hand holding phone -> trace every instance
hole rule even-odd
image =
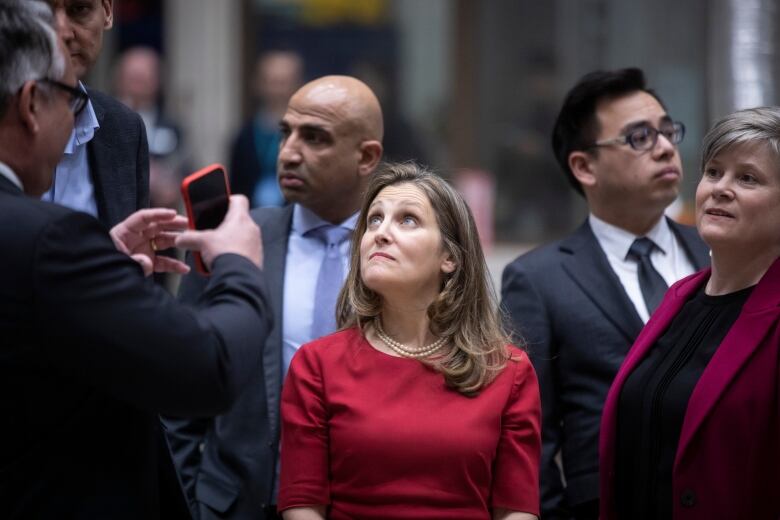
[[[224,167],[219,164],[212,164],[187,176],[182,182],[181,187],[182,194],[189,222],[190,229],[201,230],[215,229],[220,225],[228,211],[228,203],[230,195],[228,180]],[[208,275],[209,271],[199,252],[193,252],[196,268],[200,273]]]
[[[200,251],[203,262],[208,265],[219,255],[230,253],[245,257],[261,269],[263,265],[263,254],[261,233],[260,229],[249,213],[249,201],[244,195],[232,195],[230,198],[229,209],[223,221],[216,229],[199,231],[195,230],[186,231],[176,237],[175,246],[191,250]]]

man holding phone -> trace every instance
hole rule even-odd
[[[73,129],[74,118],[86,101],[62,41],[57,38],[48,6],[35,0],[0,0],[0,243],[4,244],[0,261],[0,404],[4,427],[0,429],[0,518],[141,519],[190,518],[159,421],[158,413],[206,416],[226,411],[261,365],[256,339],[265,337],[272,323],[264,285],[261,238],[244,197],[233,197],[224,222],[214,231],[172,234],[180,225],[172,210],[140,210],[113,228],[111,237],[92,216],[37,200],[51,185],[53,172]],[[146,281],[144,275],[154,268],[178,268],[176,263],[157,262],[150,241],[198,249],[213,273],[196,310],[176,303],[168,293]]]
[[[194,516],[202,520],[220,518],[278,518],[275,507],[278,472],[279,436],[279,401],[282,381],[290,360],[300,345],[335,330],[335,298],[347,272],[351,236],[367,181],[382,157],[383,120],[379,102],[369,87],[355,78],[344,76],[326,76],[306,84],[294,94],[280,123],[281,139],[277,169],[280,189],[290,204],[282,208],[258,208],[251,215],[262,229],[266,271],[268,278],[270,303],[274,313],[275,325],[267,338],[258,337],[255,346],[262,351],[264,367],[254,375],[248,389],[229,412],[211,419],[166,419],[172,451]],[[206,280],[192,275],[184,279],[179,295],[185,301],[200,301]],[[326,254],[329,248],[338,255]]]

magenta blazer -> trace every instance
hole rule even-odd
[[[747,519],[779,519],[780,513],[780,258],[772,265],[750,295],[738,317],[704,371],[689,400],[674,463],[672,479],[674,520]],[[609,392],[603,412],[599,444],[600,450],[601,520],[617,520],[614,492],[617,409],[620,393],[627,377],[667,328],[682,306],[709,278],[709,267],[673,285],[636,340],[623,363]]]

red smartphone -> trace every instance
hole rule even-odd
[[[181,190],[189,222],[189,227],[196,230],[213,229],[219,226],[227,213],[229,202],[230,190],[227,175],[224,167],[219,164],[212,164],[189,175],[181,182]],[[208,275],[209,271],[198,252],[193,252],[196,268],[201,274]]]

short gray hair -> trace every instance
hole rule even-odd
[[[704,171],[705,165],[723,151],[735,145],[750,144],[764,144],[780,160],[780,107],[771,107],[767,106],[741,110],[727,116],[716,123],[704,138],[701,163],[701,171]]]
[[[44,78],[61,79],[65,71],[65,61],[58,44],[58,39],[53,26],[54,21],[51,10],[48,5],[37,0],[0,0],[0,117],[5,113],[10,99],[26,81]]]

